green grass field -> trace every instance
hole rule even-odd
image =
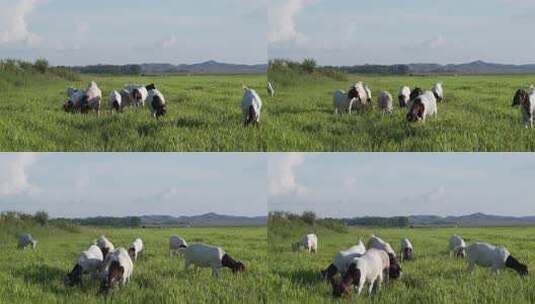
[[[17,250],[15,236],[0,231],[0,303],[197,303],[267,303],[266,275],[268,271],[267,258],[266,228],[260,227],[254,228],[201,228],[179,229],[120,229],[98,230],[84,229],[79,233],[70,233],[55,229],[31,230],[32,234],[39,242],[37,250]],[[145,245],[145,254],[135,263],[132,279],[126,286],[113,290],[107,297],[98,294],[99,284],[86,276],[84,288],[69,288],[64,286],[63,281],[65,276],[73,267],[80,252],[88,248],[93,239],[97,238],[103,233],[117,246],[127,247],[135,237],[141,237]],[[170,257],[168,251],[168,237],[174,234],[182,236],[190,243],[204,242],[222,247],[233,257],[244,262],[247,268],[247,273],[235,275],[228,269],[223,269],[218,279],[212,277],[210,268],[184,273],[183,257]]]
[[[268,145],[270,151],[362,151],[375,152],[420,151],[424,152],[435,151],[447,152],[454,151],[535,151],[535,130],[525,130],[519,109],[511,107],[513,96],[517,89],[535,83],[535,76],[428,76],[424,77],[394,76],[360,76],[352,75],[345,81],[333,80],[325,77],[320,79],[294,78],[289,80],[283,76],[270,73],[268,77],[273,82],[278,94],[270,104],[268,125],[270,129],[278,130],[278,136],[269,138]],[[425,125],[419,124],[409,125],[405,120],[406,110],[400,110],[396,100],[401,85],[430,89],[435,82],[443,82],[446,102],[439,105],[438,120],[430,119]],[[368,83],[372,91],[375,109],[370,113],[347,115],[340,117],[335,117],[332,98],[335,91],[339,89],[346,90],[358,80]],[[381,90],[388,90],[394,97],[395,110],[392,116],[383,116],[377,109],[377,96]]]
[[[317,255],[291,251],[291,244],[305,234],[314,230],[296,226],[291,229],[269,228],[269,257],[272,279],[281,291],[269,299],[274,303],[329,303],[333,302],[352,303],[492,303],[500,304],[509,303],[514,304],[535,302],[535,278],[533,274],[535,263],[535,228],[472,228],[402,229],[362,229],[352,228],[348,233],[338,233],[323,229],[317,231],[319,242],[319,251]],[[338,300],[333,300],[330,285],[321,279],[319,272],[330,264],[339,250],[345,249],[356,243],[360,237],[365,243],[372,232],[391,243],[395,250],[399,252],[399,242],[402,237],[407,237],[413,242],[416,260],[402,263],[403,274],[401,280],[386,283],[379,292],[370,298],[365,289],[359,298],[355,295]],[[528,265],[531,272],[528,277],[522,278],[510,270],[503,271],[497,276],[491,275],[489,269],[477,268],[471,275],[466,272],[466,261],[449,258],[447,247],[449,237],[456,232],[464,237],[468,244],[475,241],[484,241],[508,247],[512,254]]]
[[[81,80],[73,82],[54,76],[33,75],[25,77],[14,77],[10,75],[0,75],[0,151],[131,151],[135,152],[156,151],[263,151],[268,149],[268,143],[262,131],[255,128],[243,129],[242,124],[241,101],[243,94],[242,84],[257,90],[262,98],[266,98],[266,75],[215,76],[126,77],[122,76],[97,77],[83,76]],[[111,115],[108,109],[108,97],[112,89],[120,89],[127,83],[155,83],[165,96],[168,104],[168,115],[159,121],[151,117],[148,109],[128,109],[120,115]],[[103,93],[103,101],[102,106],[106,109],[98,119],[95,115],[72,115],[64,112],[62,106],[66,99],[66,88],[70,86],[85,88],[90,80],[96,80]]]

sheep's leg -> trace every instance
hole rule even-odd
[[[359,282],[358,290],[357,291],[357,295],[360,295],[362,292],[362,290],[364,286],[364,282],[361,280],[361,282]]]
[[[376,285],[376,281],[375,279],[373,280],[370,282],[369,281],[368,292],[368,296],[370,296],[371,298],[374,287],[375,283]]]

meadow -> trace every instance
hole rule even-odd
[[[97,76],[81,75],[74,81],[52,75],[36,75],[25,73],[18,75],[0,72],[0,151],[77,151],[90,152],[113,151],[126,152],[165,151],[214,151],[264,151],[268,149],[267,141],[261,129],[253,128],[243,129],[242,124],[241,100],[243,96],[242,84],[255,89],[262,97],[266,99],[266,75],[194,76],[131,76]],[[146,84],[155,83],[157,87],[166,97],[168,108],[167,116],[159,120],[152,118],[148,109],[138,109],[130,108],[118,115],[112,115],[108,109],[108,97],[111,91],[121,89],[126,84],[133,83]],[[90,80],[96,80],[103,93],[102,112],[99,118],[93,113],[86,115],[74,115],[63,112],[63,103],[67,100],[66,93],[67,87],[85,88]]]
[[[270,102],[268,124],[270,129],[278,129],[278,136],[269,138],[268,145],[270,151],[401,152],[421,151],[426,152],[437,152],[535,151],[535,131],[525,129],[519,109],[511,107],[513,97],[517,89],[528,86],[535,83],[535,75],[507,76],[391,76],[349,75],[345,79],[322,77],[297,76],[291,73],[286,74],[276,71],[268,73],[268,77],[277,90],[277,96]],[[438,119],[431,119],[424,124],[409,124],[405,118],[407,110],[399,109],[397,98],[401,86],[419,87],[423,89],[430,89],[437,82],[443,82],[445,93],[445,102],[438,105]],[[333,95],[336,90],[346,90],[357,81],[362,81],[368,84],[372,91],[375,110],[368,113],[346,115],[338,117],[334,115]],[[377,108],[377,95],[384,90],[388,91],[393,95],[395,108],[392,115],[382,115]]]
[[[26,229],[22,231],[30,231],[39,242],[36,250],[20,250],[16,248],[15,230],[3,229],[0,233],[0,303],[198,303],[267,303],[267,291],[265,280],[268,269],[266,262],[266,227],[235,228],[222,228],[132,229],[98,229],[82,228],[75,233],[55,228]],[[80,252],[88,248],[92,241],[104,233],[117,246],[127,247],[135,237],[142,237],[145,247],[145,252],[135,264],[132,279],[126,286],[115,289],[106,296],[98,294],[99,284],[85,275],[83,288],[66,287],[63,282],[64,278],[74,265]],[[183,258],[176,256],[170,257],[168,250],[168,238],[174,234],[184,237],[190,244],[200,242],[216,245],[225,249],[227,253],[245,264],[248,270],[243,274],[235,275],[228,269],[222,270],[219,279],[212,278],[211,269],[203,269],[197,272],[191,269],[189,273],[184,272]]]
[[[535,302],[535,278],[533,271],[535,264],[535,228],[418,228],[414,229],[366,228],[351,228],[346,232],[337,232],[319,227],[293,225],[289,226],[278,225],[278,227],[270,226],[268,233],[269,246],[268,251],[272,280],[280,292],[272,295],[269,300],[275,303],[424,303],[479,303],[514,304]],[[372,232],[390,243],[398,253],[400,239],[406,237],[411,240],[415,251],[415,260],[401,263],[403,274],[400,280],[387,282],[377,293],[370,298],[365,288],[359,298],[355,294],[341,299],[334,299],[331,295],[331,286],[321,278],[320,272],[330,264],[338,251],[348,248],[361,239],[366,242]],[[525,279],[510,270],[504,270],[497,276],[492,276],[489,269],[476,268],[473,274],[466,273],[466,260],[450,258],[447,247],[449,237],[455,233],[462,235],[469,244],[476,241],[484,241],[507,247],[512,254],[528,265],[531,272]],[[292,251],[291,244],[309,232],[316,232],[319,239],[318,254]]]

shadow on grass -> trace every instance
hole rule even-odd
[[[14,276],[22,277],[27,284],[38,285],[40,286],[42,290],[48,290],[56,294],[68,295],[68,290],[64,284],[64,279],[67,273],[63,270],[59,268],[53,267],[46,265],[40,265],[36,266],[26,266],[22,268],[18,269],[14,271]]]

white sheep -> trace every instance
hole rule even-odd
[[[407,108],[410,110],[412,107],[414,100],[420,96],[424,94],[424,92],[421,88],[417,87],[410,92],[409,100],[407,103]]]
[[[533,124],[535,112],[535,90],[532,88],[530,88],[530,93],[523,89],[517,91],[514,97],[512,107],[519,106],[524,120],[525,128],[533,128]]]
[[[318,239],[316,234],[307,234],[300,240],[294,243],[293,243],[292,247],[294,251],[298,250],[302,247],[310,253],[313,252],[313,253],[317,253],[318,249]]]
[[[115,90],[111,92],[109,98],[109,107],[111,111],[115,110],[117,112],[121,112],[122,108],[122,98],[121,94],[117,91],[115,91]]]
[[[142,255],[142,253],[144,249],[143,241],[139,238],[138,238],[134,240],[128,250],[128,252],[130,256],[133,261],[137,261],[138,258],[141,253]]]
[[[133,272],[134,265],[126,249],[122,248],[118,248],[111,253],[109,260],[109,265],[107,265],[107,269],[105,278],[102,282],[100,291],[105,293],[120,283],[124,285],[129,281]]]
[[[367,250],[365,254],[360,257],[355,257],[349,266],[342,280],[339,284],[333,283],[333,296],[338,297],[348,292],[353,284],[357,289],[357,295],[360,295],[365,284],[368,283],[369,287],[369,295],[372,294],[373,289],[378,290],[380,288],[384,278],[384,274],[389,268],[390,263],[388,255],[384,250],[376,249],[372,248]]]
[[[321,271],[322,277],[329,281],[332,284],[334,280],[334,276],[338,273],[343,275],[347,270],[351,262],[355,257],[359,257],[365,254],[366,250],[365,246],[360,239],[358,244],[353,246],[348,249],[340,251],[336,255],[334,261],[324,270]]]
[[[392,96],[389,92],[385,91],[382,91],[378,97],[378,103],[379,109],[383,110],[383,114],[391,114],[393,110],[393,100]]]
[[[130,98],[133,105],[137,107],[144,107],[147,99],[148,97],[148,91],[145,86],[139,85],[127,85],[126,87],[125,85],[125,90],[129,92]]]
[[[170,256],[181,252],[178,250],[181,248],[187,248],[188,246],[187,241],[182,238],[174,235],[169,238],[169,252]]]
[[[226,253],[222,248],[203,244],[194,244],[186,248],[180,248],[179,251],[183,254],[185,263],[185,271],[188,271],[190,265],[206,268],[212,268],[212,276],[218,276],[221,268],[226,267],[231,269],[233,273],[246,271],[243,263],[235,260]]]
[[[407,115],[407,120],[410,122],[415,122],[420,121],[425,122],[427,117],[433,116],[438,117],[438,110],[437,103],[436,99],[434,95],[431,91],[426,91],[424,94],[419,96],[412,101],[412,105],[408,114]]]
[[[274,97],[275,95],[275,91],[273,86],[271,82],[268,82],[267,86],[267,90],[268,94],[270,97]]]
[[[400,91],[398,97],[399,104],[400,108],[402,108],[407,107],[410,100],[411,91],[409,87],[408,86],[404,86],[400,88]]]
[[[109,241],[105,236],[101,236],[95,243],[101,250],[104,258],[106,258],[109,253],[115,249],[115,248],[112,242]]]
[[[414,253],[412,244],[409,239],[405,238],[400,240],[400,259],[402,263],[403,261],[404,260],[412,260],[413,258],[413,253]]]
[[[36,248],[38,241],[34,239],[33,238],[30,234],[23,234],[18,237],[18,248],[20,249],[24,249],[29,248],[36,249]]]
[[[449,242],[449,249],[450,257],[455,256],[455,257],[464,258],[466,254],[466,244],[464,240],[461,236],[455,234],[450,237]]]
[[[347,96],[348,99],[351,100],[355,97],[355,101],[352,106],[354,110],[361,111],[365,111],[369,109],[371,104],[371,92],[368,87],[359,81],[349,89]]]
[[[260,122],[261,111],[262,105],[262,101],[258,95],[255,90],[244,87],[244,95],[242,100],[241,107],[244,118],[244,125],[245,127],[250,124],[254,124],[258,126]]]
[[[390,263],[389,269],[390,273],[389,274],[389,278],[396,279],[400,277],[402,270],[396,258],[396,253],[390,244],[386,242],[373,234],[367,242],[367,248],[370,249],[372,248],[385,251],[388,254]]]
[[[354,98],[349,99],[347,93],[341,90],[337,90],[339,91],[336,91],[333,97],[333,103],[335,110],[335,114],[339,115],[337,114],[347,113],[351,114],[353,106],[353,102],[354,103],[356,99]]]
[[[80,109],[81,113],[87,113],[92,110],[96,112],[98,116],[100,112],[100,108],[102,97],[102,93],[95,81],[91,81],[88,86],[83,97],[81,102]]]
[[[102,252],[99,247],[95,245],[91,245],[87,250],[82,252],[79,256],[76,264],[72,270],[67,276],[65,280],[65,284],[71,286],[78,285],[82,285],[82,275],[85,273],[93,274],[94,277],[96,277],[97,273],[101,266],[103,262],[103,257]]]
[[[468,257],[468,271],[472,272],[476,265],[482,267],[491,268],[492,273],[498,274],[501,269],[510,268],[514,270],[522,276],[528,274],[528,269],[526,265],[521,263],[509,253],[507,249],[503,247],[497,247],[487,243],[477,242],[467,247],[466,249]]]
[[[438,102],[442,102],[444,99],[444,94],[443,87],[442,83],[437,83],[433,86],[432,91],[437,101]]]
[[[151,115],[156,118],[158,118],[165,115],[167,111],[166,106],[166,101],[164,95],[152,85],[148,85],[150,86],[147,86],[148,92],[147,102],[148,102],[151,111]]]

